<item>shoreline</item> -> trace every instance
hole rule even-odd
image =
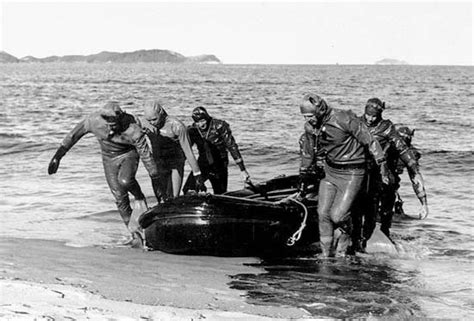
[[[245,266],[244,263],[257,263],[257,258],[231,258],[173,255],[157,251],[148,252],[124,247],[69,247],[60,242],[43,240],[0,237],[0,283],[2,298],[1,318],[33,318],[50,317],[62,319],[71,318],[98,318],[167,319],[264,320],[287,319],[309,319],[313,317],[306,311],[292,307],[252,305],[245,302],[245,292],[232,289],[228,286],[232,275],[243,273],[261,273],[260,268]]]

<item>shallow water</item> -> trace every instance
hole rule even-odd
[[[205,106],[211,114],[230,123],[252,178],[257,182],[282,174],[293,174],[298,172],[297,141],[304,125],[297,106],[298,97],[306,90],[318,91],[333,106],[361,113],[367,98],[378,96],[387,101],[385,117],[416,129],[414,143],[422,152],[421,169],[426,181],[430,210],[430,217],[424,221],[403,219],[395,223],[393,229],[394,237],[403,250],[400,257],[363,256],[353,260],[320,261],[309,257],[287,259],[280,262],[264,261],[254,268],[260,272],[253,275],[234,275],[228,286],[247,290],[249,301],[255,304],[298,306],[317,316],[344,317],[390,316],[395,317],[425,316],[439,318],[468,318],[473,312],[473,184],[474,151],[473,140],[473,67],[427,66],[295,66],[227,65],[90,64],[0,64],[0,178],[0,210],[3,218],[0,236],[61,240],[72,246],[114,246],[126,237],[127,232],[116,211],[104,178],[98,144],[92,136],[86,136],[64,157],[57,175],[47,176],[47,165],[64,135],[84,116],[111,99],[120,101],[128,112],[140,114],[142,100],[160,98],[169,113],[190,124],[190,110],[199,105]],[[415,217],[418,209],[417,201],[405,175],[401,192],[407,213]],[[137,177],[146,195],[153,195],[146,171],[141,166]],[[242,188],[237,167],[230,161],[230,189]]]

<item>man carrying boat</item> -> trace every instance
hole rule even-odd
[[[203,189],[204,184],[198,164],[192,151],[186,127],[180,120],[168,114],[158,101],[152,100],[144,103],[144,119],[137,119],[140,124],[145,130],[152,146],[152,151],[154,159],[158,168],[158,179],[153,181],[156,185],[154,188],[158,202],[179,196],[183,180],[185,159],[187,160],[191,167],[193,176],[197,182],[196,186],[197,190]]]
[[[380,145],[354,113],[329,107],[323,99],[316,94],[308,93],[303,96],[300,106],[300,110],[306,121],[305,130],[313,135],[312,141],[314,145],[313,152],[324,158],[324,170],[325,176],[319,184],[319,201],[318,205],[320,242],[323,256],[328,257],[337,254],[345,255],[349,245],[352,227],[350,211],[354,201],[361,188],[366,171],[366,160],[365,147],[372,154],[381,172],[381,176],[385,184],[389,184],[388,170],[383,151]],[[333,237],[339,234],[338,238]]]
[[[192,112],[192,116],[194,123],[188,127],[188,131],[192,145],[196,144],[199,154],[198,163],[203,175],[204,181],[210,180],[214,194],[222,194],[227,191],[228,179],[228,151],[239,167],[243,179],[245,183],[251,184],[250,177],[245,166],[237,144],[232,134],[229,124],[223,120],[212,118],[204,107],[196,107]],[[191,174],[187,180],[183,189],[184,193],[195,188],[196,180]]]
[[[65,137],[49,164],[48,171],[50,175],[56,173],[62,158],[84,135],[91,133],[95,135],[100,145],[104,170],[107,182],[115,200],[119,212],[125,224],[132,234],[132,238],[129,243],[133,246],[142,246],[143,238],[136,222],[131,222],[132,210],[128,193],[132,194],[135,198],[135,208],[140,208],[140,213],[147,209],[146,199],[135,177],[140,157],[152,180],[156,181],[158,174],[158,170],[152,158],[151,151],[146,141],[144,132],[136,122],[134,116],[123,112],[118,103],[113,101],[108,103],[96,112],[92,113],[76,125]]]
[[[377,212],[380,216],[381,230],[387,237],[390,237],[390,230],[393,214],[393,208],[395,200],[395,194],[400,180],[396,172],[398,159],[402,161],[407,169],[415,191],[422,205],[420,214],[420,218],[425,218],[428,214],[428,210],[423,178],[420,173],[418,168],[418,164],[415,156],[402,139],[390,120],[382,118],[382,113],[385,108],[385,103],[377,98],[371,98],[366,103],[364,115],[360,118],[368,128],[370,133],[377,139],[385,153],[390,176],[392,177],[391,184],[384,186],[381,185],[380,176],[372,159],[369,163],[365,187],[358,199],[357,204],[354,208],[353,218],[354,220],[354,238],[355,250],[364,251],[366,242],[371,237],[376,225]]]

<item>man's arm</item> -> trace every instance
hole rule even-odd
[[[227,122],[223,121],[220,129],[220,133],[223,139],[226,146],[234,160],[239,167],[243,181],[249,184],[251,184],[250,176],[246,169],[245,165],[237,144],[233,136],[229,125]]]
[[[200,175],[201,172],[194,154],[192,150],[189,135],[185,126],[185,125],[179,122],[175,122],[172,127],[175,135],[177,135],[180,145],[191,168],[194,176]]]
[[[305,172],[309,172],[311,171],[315,161],[314,145],[314,141],[310,135],[306,132],[300,136],[299,142],[300,160],[300,173]]]
[[[398,133],[393,125],[387,129],[389,139],[391,143],[396,149],[400,156],[400,158],[406,167],[411,181],[413,189],[422,206],[419,214],[419,218],[423,219],[427,217],[429,212],[428,208],[427,199],[425,188],[424,180],[419,170],[417,158],[413,151],[408,147]]]
[[[228,150],[236,163],[239,167],[241,171],[245,171],[245,166],[240,152],[237,144],[233,136],[229,125],[227,122],[223,121],[221,127],[219,128],[219,132]]]
[[[66,136],[63,140],[61,144],[67,151],[73,147],[83,136],[90,132],[90,118],[88,117],[77,124]]]
[[[141,160],[149,174],[152,179],[156,178],[158,175],[158,169],[153,157],[151,149],[146,139],[146,135],[143,129],[136,124],[130,124],[129,130],[131,130],[131,138],[133,144],[136,148]]]
[[[48,174],[52,174],[56,173],[59,167],[60,161],[65,154],[86,134],[90,132],[90,121],[89,117],[88,117],[77,124],[66,136],[57,150],[55,154],[51,160],[48,167]]]
[[[411,150],[409,150],[401,155],[400,154],[400,158],[407,168],[408,174],[412,183],[412,186],[415,193],[420,202],[422,207],[419,213],[419,218],[423,219],[427,217],[429,212],[428,208],[427,199],[427,195],[425,189],[425,185],[423,177],[419,170],[418,162],[416,161],[416,157]]]

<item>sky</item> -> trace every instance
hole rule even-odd
[[[208,2],[193,1],[155,2],[107,1],[57,2],[0,0],[0,49],[19,58],[30,55],[40,58],[53,55],[94,54],[103,51],[127,52],[143,49],[167,49],[189,56],[204,54],[213,54],[227,64],[371,64],[383,58],[403,60],[411,64],[428,65],[473,65],[473,1],[422,1],[418,2],[406,1],[391,2],[385,1],[305,1],[301,2],[265,1],[230,1]]]

